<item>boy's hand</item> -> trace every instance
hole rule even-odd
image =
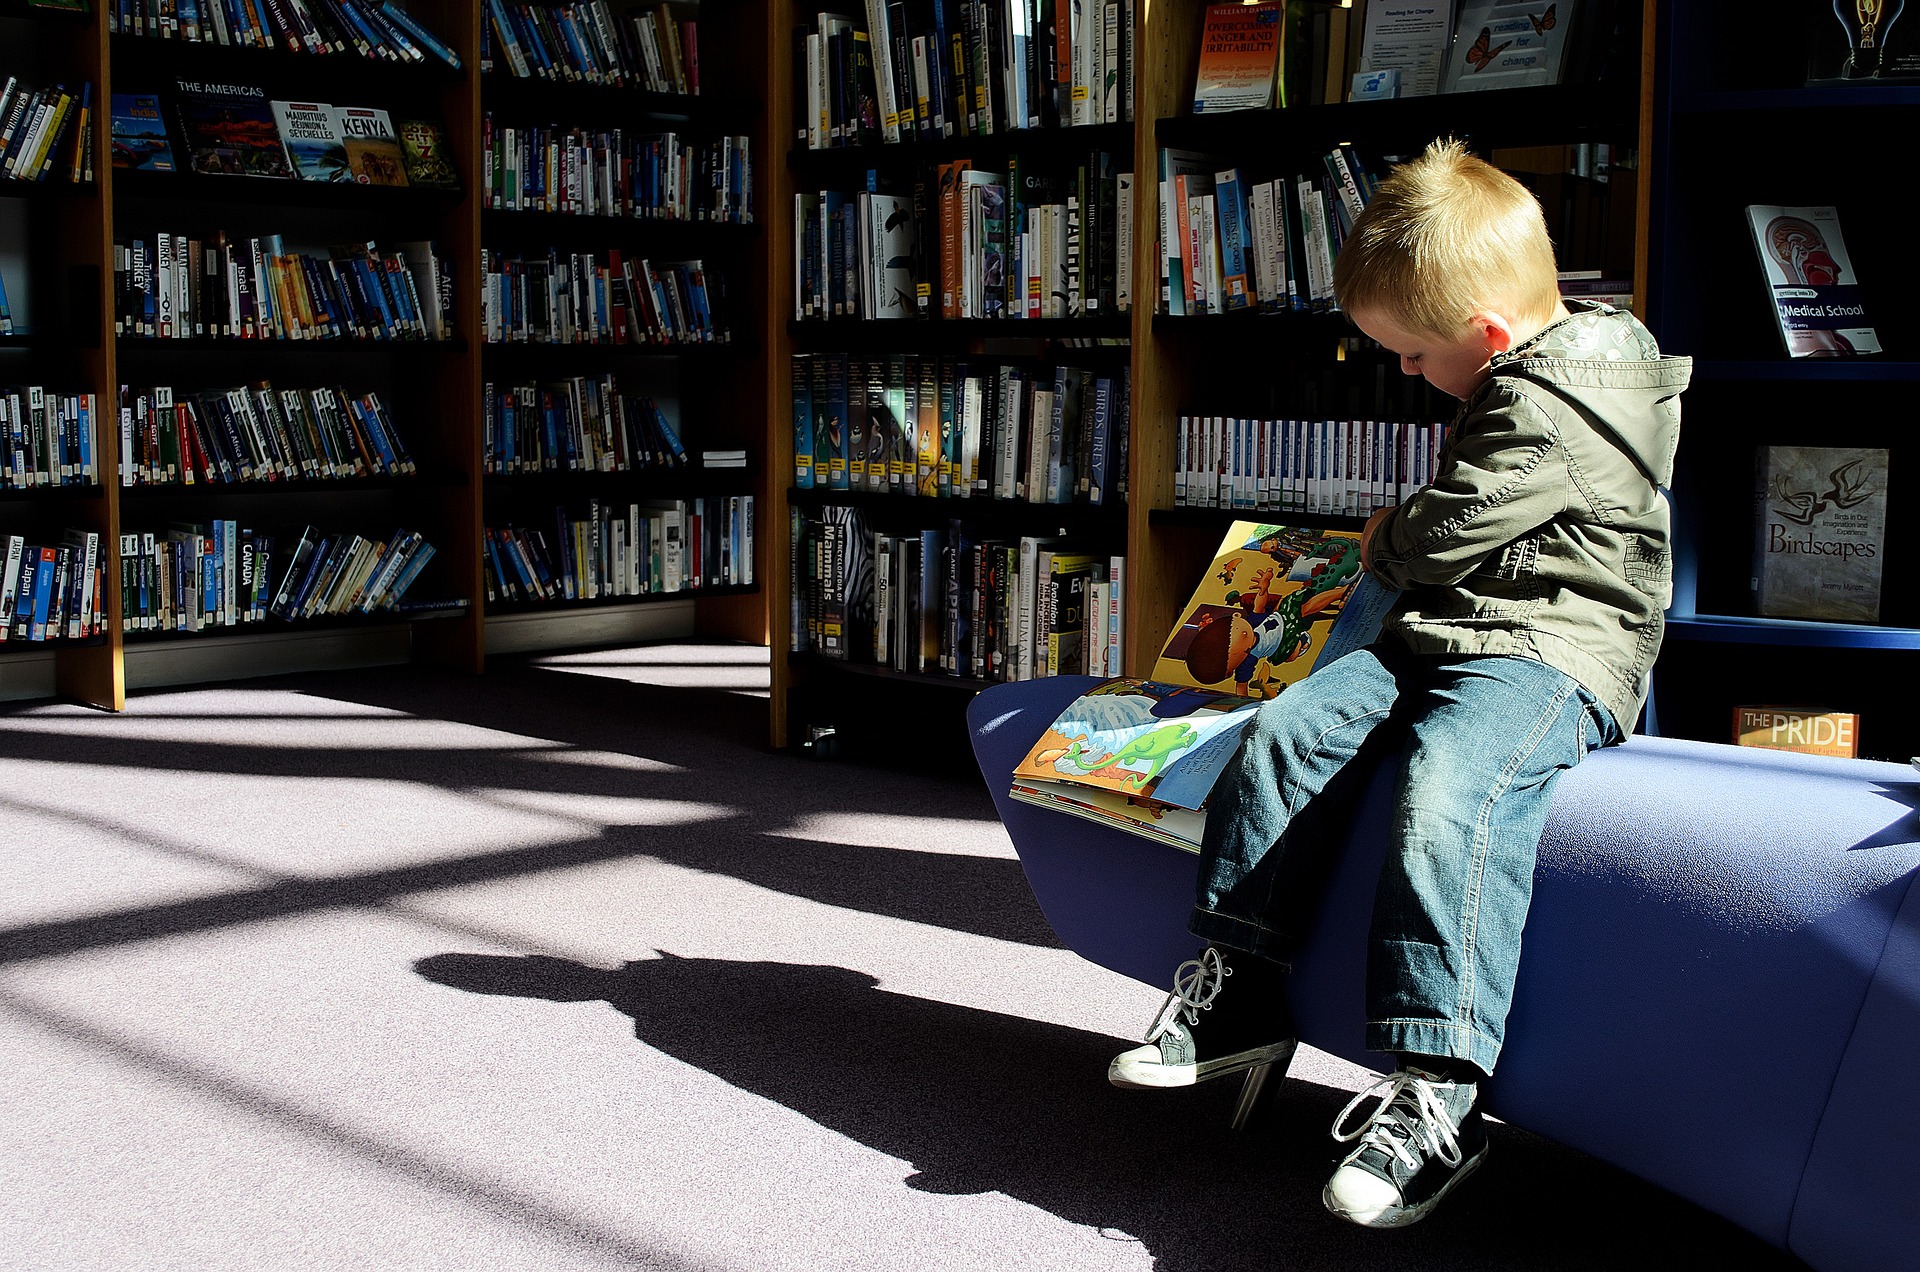
[[[1397,509],[1398,505],[1392,505],[1375,511],[1368,519],[1361,532],[1360,547],[1363,569],[1370,573],[1372,569],[1371,556],[1371,542],[1380,524]]]

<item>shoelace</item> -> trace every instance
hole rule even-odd
[[[1335,1141],[1344,1143],[1364,1139],[1362,1149],[1375,1148],[1394,1156],[1410,1170],[1417,1170],[1422,1162],[1412,1148],[1416,1144],[1448,1166],[1459,1166],[1463,1156],[1457,1138],[1458,1129],[1432,1081],[1406,1070],[1381,1078],[1354,1097],[1338,1117],[1332,1130]],[[1349,1132],[1342,1132],[1351,1115],[1364,1104],[1377,1098],[1377,1104],[1363,1125]]]
[[[1174,988],[1156,1016],[1145,1038],[1150,1043],[1156,1040],[1180,1017],[1190,1025],[1197,1024],[1199,1011],[1208,1008],[1219,993],[1226,977],[1232,974],[1217,948],[1208,947],[1198,958],[1184,962],[1176,971]]]

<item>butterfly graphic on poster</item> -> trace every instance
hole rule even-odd
[[[1543,14],[1537,17],[1529,14],[1528,19],[1537,35],[1543,36],[1555,27],[1557,4],[1549,4]]]
[[[1491,27],[1483,27],[1479,36],[1465,54],[1465,60],[1477,73],[1485,68],[1498,55],[1510,46],[1514,41],[1509,40],[1491,48]]]

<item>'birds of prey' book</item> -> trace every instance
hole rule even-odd
[[[1373,640],[1396,594],[1361,571],[1358,533],[1239,521],[1232,524],[1155,664],[1153,679],[1107,678],[1070,703],[1014,769],[1010,792],[1015,799],[1093,820],[1197,852],[1211,790],[1259,705],[1332,660]]]
[[[344,183],[353,181],[346,149],[334,124],[332,105],[325,103],[274,100],[270,104],[290,161],[297,175],[304,180]]]
[[[195,173],[291,179],[294,175],[264,88],[254,85],[179,81],[174,103],[188,168]]]
[[[1746,212],[1774,312],[1774,320],[1790,357],[1842,357],[1881,352],[1881,345],[1867,313],[1834,206],[1747,205]]]

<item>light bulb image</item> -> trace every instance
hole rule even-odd
[[[1848,34],[1851,52],[1842,72],[1843,79],[1875,78],[1880,73],[1886,36],[1904,8],[1904,0],[1834,0],[1835,13]]]

